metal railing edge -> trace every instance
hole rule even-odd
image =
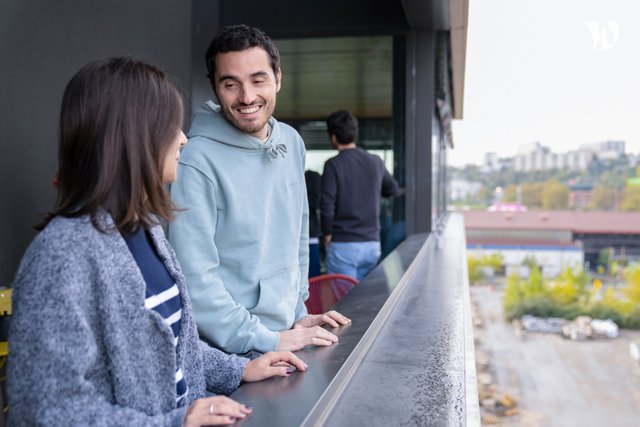
[[[435,237],[430,234],[383,306],[352,352],[301,424],[302,427],[316,427],[323,426],[340,398],[381,329],[413,278],[419,262],[435,243]]]
[[[462,268],[462,281],[464,300],[464,324],[465,372],[465,425],[468,427],[479,427],[481,423],[478,393],[475,350],[472,316],[470,297],[470,286],[468,272],[468,266],[466,254],[466,237],[463,232],[462,253],[462,259],[460,260]],[[460,215],[463,229],[464,231],[464,217]]]

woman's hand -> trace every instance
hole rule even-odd
[[[306,371],[308,366],[292,353],[287,351],[279,351],[275,352],[269,352],[247,363],[242,376],[242,381],[247,382],[254,382],[263,380],[275,376],[288,376],[296,369],[299,371]]]
[[[245,418],[253,409],[237,402],[225,396],[215,396],[197,400],[188,408],[183,425],[185,427],[196,427],[214,425],[226,425],[234,423],[238,419]]]

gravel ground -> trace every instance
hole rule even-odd
[[[511,324],[505,322],[502,313],[502,291],[488,286],[472,286],[471,299],[483,321],[483,326],[475,328],[476,350],[489,355],[490,371],[494,383],[501,392],[507,392],[518,399],[519,415],[500,418],[499,425],[506,426],[543,427],[588,427],[592,426],[623,427],[640,426],[640,364],[629,356],[629,341],[640,342],[640,330],[622,330],[619,338],[608,340],[571,341],[554,334],[526,334],[521,338],[516,335]]]

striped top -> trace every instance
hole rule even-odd
[[[180,333],[180,323],[182,312],[182,306],[178,288],[155,249],[148,233],[143,228],[134,233],[123,236],[139,268],[146,283],[145,308],[153,310],[160,314],[167,325],[171,328],[174,338],[174,346],[177,347]],[[181,368],[177,366],[175,378],[177,396],[176,400],[179,407],[186,396],[188,388],[183,376]]]

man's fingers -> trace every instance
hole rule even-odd
[[[338,341],[338,337],[323,328],[319,326],[314,327],[309,329],[313,334],[312,333],[313,338],[318,338],[332,342],[336,342]]]
[[[325,323],[329,325],[334,328],[340,327],[339,326],[339,324],[327,314],[324,314],[321,319],[322,319],[323,323]]]
[[[336,311],[332,310],[332,311],[327,312],[323,315],[327,316],[338,323],[344,325],[352,322],[351,321],[351,320],[345,316],[341,314]]]
[[[308,328],[315,326],[319,326],[325,324],[327,324],[334,328],[351,323],[350,319],[337,312],[332,310],[323,314],[313,315],[308,315],[294,324],[293,328],[296,329],[305,327]]]
[[[313,337],[310,344],[318,346],[328,346],[333,344],[333,342],[321,338]]]
[[[293,329],[280,332],[280,339],[277,348],[280,351],[288,350],[289,351],[297,351],[309,345],[329,345],[338,341],[338,337],[327,330],[320,326],[313,326],[297,329]],[[269,358],[269,367],[279,361],[278,356],[271,353],[267,353]],[[288,362],[299,368],[297,361],[291,361],[291,359],[284,359]],[[321,340],[322,344],[316,344],[315,338]],[[319,320],[321,316],[319,314],[317,318]]]

